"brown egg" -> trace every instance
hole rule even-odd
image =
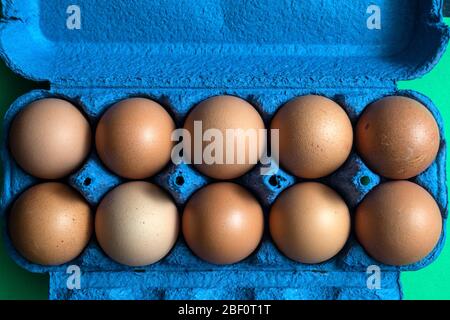
[[[77,108],[65,100],[49,98],[36,101],[30,104],[18,114],[12,123],[9,135],[9,143],[11,152],[14,158],[23,169],[34,176],[45,179],[56,179],[61,178],[71,173],[81,165],[89,153],[91,144],[91,135],[90,126],[87,120]]]
[[[188,245],[197,256],[211,263],[218,264],[233,264],[246,258],[256,249],[262,237],[264,225],[262,208],[255,198],[241,186],[231,183],[215,183],[200,190],[190,199],[185,208],[182,220],[183,234]]]
[[[339,253],[344,246],[349,236],[351,224],[349,210],[346,204],[334,190],[320,183],[310,182],[295,185],[282,193],[273,206],[270,213],[270,231],[273,239],[278,248],[289,258],[296,261],[309,264],[320,263],[330,259]]]
[[[179,231],[179,216],[175,205],[170,196],[157,186],[146,182],[138,181],[123,184],[109,192],[101,202],[97,210],[95,224],[97,240],[107,255],[117,262],[131,266],[143,266],[155,263],[167,255],[175,244]]]
[[[396,181],[382,184],[369,193],[357,209],[355,221],[356,234],[362,245],[373,258],[385,264],[398,266],[411,264],[419,261],[426,257],[436,246],[440,238],[442,230],[442,218],[439,208],[431,195],[423,188],[411,182],[405,181]]]
[[[381,175],[393,179],[407,179],[416,176],[428,168],[435,159],[439,149],[440,141],[440,135],[438,126],[431,112],[419,102],[409,98],[397,96],[382,99],[370,105],[365,111],[358,122],[356,130],[356,142],[358,151],[369,167]]]
[[[265,128],[262,118],[253,106],[244,100],[233,96],[217,96],[202,102],[190,112],[185,122],[184,128],[190,132],[192,139],[191,147],[192,153],[187,150],[191,163],[195,163],[196,168],[204,174],[210,177],[218,179],[233,179],[243,175],[254,167],[262,155],[265,150],[266,142],[259,133]],[[218,156],[219,160],[213,163],[203,157],[207,150],[208,145],[212,142],[204,141],[197,158],[201,161],[196,161],[195,153],[194,132],[194,122],[201,121],[202,131],[200,134],[204,134],[208,129],[216,129],[222,134],[223,140],[223,148],[217,147],[218,152],[210,152],[216,157],[221,150],[223,155]],[[236,131],[234,137],[227,137],[226,129],[243,129],[242,133]],[[233,154],[227,152],[227,145],[230,146],[229,150],[234,150]],[[246,132],[256,134],[252,137],[251,135],[245,135]],[[242,140],[242,148],[237,147]],[[243,158],[238,158],[240,154]]]
[[[174,121],[164,108],[157,103],[145,98],[133,98],[119,102],[106,111],[99,122],[96,133],[96,143],[97,151],[101,159],[108,168],[120,176],[131,179],[143,179],[155,175],[170,161],[172,148],[174,144],[171,140],[171,135],[175,128]]]
[[[9,218],[9,233],[14,247],[27,259],[33,263],[44,265],[58,265],[66,263],[79,256],[90,240],[93,227],[93,220],[89,206],[79,193],[73,189],[61,183],[45,183],[34,186],[23,193],[15,202],[11,210]]]
[[[348,158],[352,148],[353,138],[353,132],[352,125],[345,111],[336,103],[329,99],[319,96],[310,95],[298,98],[289,102],[279,110],[272,121],[271,128],[279,130],[279,159],[282,166],[298,177],[312,179],[329,175],[339,168]]]

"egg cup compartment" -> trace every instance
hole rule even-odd
[[[83,15],[83,31],[66,31],[66,1],[38,1],[16,2],[4,0],[2,9],[5,24],[0,27],[0,54],[15,71],[32,79],[49,81],[52,89],[34,91],[18,99],[5,115],[1,150],[4,174],[1,210],[6,217],[13,202],[23,191],[42,181],[27,174],[16,164],[9,153],[7,139],[11,121],[20,110],[33,101],[47,97],[61,97],[79,107],[90,121],[93,134],[100,116],[114,103],[130,97],[148,97],[166,108],[180,128],[189,111],[201,101],[216,95],[236,95],[251,103],[261,113],[267,129],[275,112],[292,98],[309,94],[325,95],[345,108],[354,126],[362,111],[371,103],[387,95],[406,95],[418,100],[430,109],[439,124],[442,142],[437,159],[425,172],[412,180],[427,189],[437,201],[445,222],[447,218],[446,153],[442,120],[436,108],[429,99],[413,91],[396,91],[396,80],[416,78],[431,70],[442,54],[450,36],[449,29],[442,23],[441,0],[379,0],[375,2],[383,11],[383,28],[377,31],[366,28],[367,9],[375,3],[368,0],[349,3],[334,0],[268,1],[251,0],[242,2],[208,0],[188,1],[171,0],[162,2],[147,0],[126,3],[118,0],[97,4],[87,0],[77,0]],[[49,267],[28,263],[13,247],[5,229],[6,245],[13,259],[30,272],[50,272],[50,299],[276,299],[398,299],[402,297],[398,271],[419,270],[435,260],[443,248],[445,230],[438,245],[428,257],[413,265],[402,267],[383,266],[368,256],[352,234],[345,247],[335,258],[321,264],[307,265],[291,261],[276,248],[268,232],[267,217],[270,206],[282,191],[303,180],[294,177],[282,168],[274,176],[261,176],[258,166],[235,181],[254,193],[264,208],[266,228],[261,244],[251,256],[239,263],[227,266],[217,266],[202,261],[188,249],[181,234],[173,250],[159,263],[140,268],[127,267],[110,260],[99,247],[94,235],[85,251],[77,259],[65,265]],[[355,208],[369,191],[385,180],[370,170],[353,150],[346,163],[332,175],[318,180],[335,189],[346,201],[353,217]],[[81,168],[63,181],[78,190],[94,209],[108,191],[126,181],[110,172],[100,161],[93,146],[90,156]],[[170,165],[149,180],[172,194],[181,214],[183,206],[194,192],[214,181],[200,174],[193,166],[183,164],[178,166]],[[66,282],[68,265],[78,265],[83,272],[81,290],[68,290]],[[381,266],[382,290],[368,290],[366,269],[369,265]],[[133,14],[110,20],[110,13],[124,7]],[[31,45],[35,50],[23,50]],[[145,15],[152,12],[152,20]],[[340,13],[344,4],[345,14]]]

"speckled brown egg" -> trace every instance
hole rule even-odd
[[[143,266],[153,264],[166,256],[175,244],[179,231],[179,215],[175,204],[168,194],[154,184],[139,181],[122,184],[109,192],[101,202],[96,213],[95,226],[97,239],[101,247],[109,257],[122,264],[132,266]]]
[[[195,164],[195,167],[204,174],[210,177],[218,179],[233,179],[243,175],[255,166],[265,149],[265,133],[259,130],[265,129],[264,123],[261,117],[255,108],[250,104],[244,100],[233,96],[216,96],[202,102],[190,112],[183,127],[190,132],[192,143],[187,155],[190,162]],[[212,144],[216,139],[205,140],[200,144],[200,148],[196,149],[194,137],[195,122],[201,123],[201,130],[200,135],[204,136],[210,129],[215,130],[220,133],[223,138],[222,145],[218,144]],[[235,130],[233,135],[227,135],[227,130]],[[211,161],[204,157],[204,155],[212,155]],[[216,155],[219,161],[213,161]],[[217,155],[221,151],[221,156]],[[243,154],[243,158],[238,156]],[[227,151],[227,146],[230,146]]]
[[[411,264],[419,261],[426,257],[436,246],[440,238],[442,230],[442,217],[438,206],[432,196],[423,188],[409,181],[395,181],[382,184],[369,193],[357,209],[355,221],[356,234],[361,244],[372,257],[385,264],[398,266]]]
[[[419,102],[410,98],[397,96],[391,96],[380,100],[370,105],[363,113],[357,125],[356,132],[356,143],[358,151],[369,167],[382,176],[393,179],[407,179],[416,176],[428,168],[437,156],[440,144],[440,135],[438,126],[431,112]]]
[[[223,182],[210,185],[200,190],[190,199],[185,208],[182,220],[183,233],[186,241],[191,250],[199,257],[211,263],[218,264],[233,264],[246,258],[256,249],[262,237],[264,222],[262,209],[256,198],[242,187],[236,184]]]
[[[79,256],[90,240],[93,228],[93,220],[89,206],[79,193],[65,184],[52,182],[37,185],[27,190],[17,199],[12,207],[9,218],[9,233],[14,247],[30,262],[43,265],[58,265],[66,263]]]
[[[334,190],[320,183],[310,182],[298,184],[284,191],[276,201],[270,212],[270,233],[277,247],[289,258],[296,261],[311,264],[320,263],[335,257],[344,246],[349,236],[351,224],[349,210],[345,202]]]
[[[91,132],[89,123],[79,110],[69,102],[59,99],[49,98],[33,102],[21,111],[12,122],[9,134],[9,143],[11,152],[14,158],[23,169],[34,176],[44,179],[57,179],[68,175],[81,166],[90,151],[91,141]]]
[[[105,165],[116,174],[129,179],[143,179],[154,175],[164,168],[171,158],[171,152],[174,144],[171,139],[172,133],[175,129],[174,121],[165,109],[157,103],[151,100],[143,98],[132,98],[119,102],[108,109],[99,122],[96,132],[96,145],[99,156]]]
[[[329,175],[339,168],[348,158],[352,148],[353,140],[353,131],[351,122],[346,113],[338,104],[331,100],[321,96],[310,95],[297,98],[289,102],[278,111],[272,121],[271,129],[279,129],[279,161],[282,166],[298,177],[312,179]]]

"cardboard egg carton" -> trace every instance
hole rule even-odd
[[[2,0],[3,19],[0,25],[0,54],[14,71],[30,79],[49,82],[51,89],[33,91],[21,97],[9,107],[4,119],[2,149],[3,176],[2,213],[7,219],[10,206],[22,192],[41,181],[25,173],[11,157],[7,140],[10,123],[17,113],[33,101],[48,97],[64,98],[77,106],[89,119],[93,132],[101,115],[116,102],[132,97],[144,97],[154,100],[166,108],[180,128],[190,110],[203,100],[218,95],[235,95],[249,102],[259,111],[267,127],[277,110],[293,98],[309,94],[325,95],[344,108],[354,125],[360,115],[369,104],[385,96],[400,95],[411,97],[424,104],[433,114],[439,126],[442,139],[438,157],[426,171],[412,180],[429,191],[437,201],[445,221],[447,219],[446,150],[442,119],[435,105],[420,93],[396,89],[396,80],[419,78],[436,64],[446,47],[450,32],[442,22],[442,2],[437,0],[417,0],[339,1],[286,1],[150,1],[129,2],[114,0],[95,4],[87,0],[78,0],[76,5],[67,6],[65,1],[14,1]],[[49,267],[32,264],[15,251],[5,229],[6,243],[13,260],[29,271],[50,273],[50,299],[352,299],[356,298],[399,299],[402,295],[399,279],[399,271],[421,269],[434,261],[444,246],[445,230],[435,251],[415,265],[400,267],[382,265],[368,256],[352,234],[345,247],[335,258],[320,264],[310,265],[293,262],[276,249],[266,227],[262,242],[255,252],[242,262],[227,266],[212,265],[196,257],[187,247],[181,234],[173,250],[160,262],[139,269],[118,264],[104,254],[94,237],[83,253],[75,260],[65,265]],[[318,180],[335,189],[345,200],[353,214],[356,207],[368,192],[386,180],[370,170],[353,150],[347,162],[332,175]],[[78,189],[94,210],[106,192],[126,181],[108,170],[100,161],[94,147],[83,167],[62,181]],[[149,180],[171,193],[181,213],[185,203],[194,192],[214,181],[198,172],[193,166],[171,164]],[[271,205],[283,190],[302,180],[281,169],[275,175],[263,176],[258,167],[234,181],[252,191],[263,206],[266,219]],[[375,290],[368,285],[367,267],[378,265],[382,272],[383,289]],[[78,266],[82,272],[82,288],[71,288],[69,266]],[[377,23],[377,13],[383,18]]]

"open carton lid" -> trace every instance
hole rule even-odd
[[[111,0],[105,1],[77,0],[75,6],[68,0],[30,0],[24,1],[2,0],[3,19],[0,24],[0,53],[12,69],[30,79],[50,82],[52,86],[71,87],[134,87],[143,86],[166,87],[240,87],[295,87],[394,86],[396,81],[420,77],[431,69],[438,61],[446,47],[449,37],[449,29],[442,21],[442,0],[232,0],[147,0],[133,1]]]

